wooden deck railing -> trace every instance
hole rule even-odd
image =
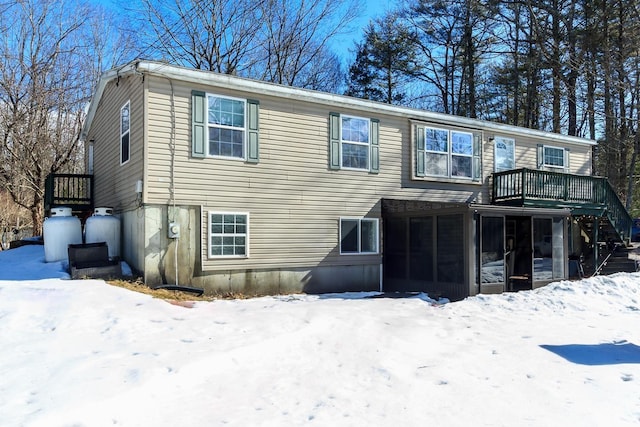
[[[629,239],[632,224],[632,220],[622,203],[606,178],[568,174],[556,172],[535,170],[523,168],[493,174],[492,199],[494,204],[503,204],[554,207],[567,207],[578,211],[599,211],[605,214],[623,241]]]
[[[45,185],[45,210],[51,209],[52,207],[61,206],[71,207],[75,211],[88,211],[92,210],[94,206],[93,183],[93,175],[83,174],[51,174],[46,178]]]

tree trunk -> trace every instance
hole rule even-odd
[[[467,99],[468,97],[467,113],[468,117],[476,118],[476,104],[475,65],[475,46],[473,36],[473,27],[471,21],[472,7],[471,0],[467,0],[467,9],[465,19],[464,32],[465,42],[465,62],[464,67],[467,71]]]
[[[551,13],[552,17],[552,32],[551,37],[553,42],[551,63],[552,73],[552,132],[561,133],[560,109],[561,103],[561,81],[562,75],[560,59],[560,45],[562,38],[560,31],[560,22],[558,1],[554,0],[552,3],[552,9]]]
[[[43,236],[44,208],[44,202],[42,197],[36,191],[33,198],[33,203],[30,210],[33,228],[33,236]]]

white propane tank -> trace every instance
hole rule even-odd
[[[106,242],[108,249],[108,253],[110,258],[120,257],[120,223],[119,219],[113,216],[113,208],[102,207],[94,209],[94,214],[86,220],[85,227],[85,243],[93,243]]]
[[[50,217],[45,220],[43,226],[43,235],[45,255],[45,262],[68,261],[68,245],[73,244],[82,244],[82,228],[80,220],[72,214],[71,208],[65,207],[51,208]]]

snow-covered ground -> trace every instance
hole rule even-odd
[[[292,295],[195,303],[191,309],[93,280],[69,281],[62,265],[44,265],[42,247],[24,247],[0,253],[0,425],[5,426],[537,426],[619,426],[640,424],[640,274],[620,274],[571,282],[559,282],[534,291],[472,297],[460,302],[439,305],[424,295],[408,298],[385,298],[372,294]]]

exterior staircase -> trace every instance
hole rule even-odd
[[[622,272],[638,272],[638,263],[634,260],[629,258],[629,254],[633,249],[627,247],[617,246],[605,259],[601,265],[600,270],[596,273],[602,275],[607,275]]]
[[[523,168],[495,173],[492,180],[492,203],[498,205],[521,206],[570,209],[573,218],[587,237],[593,253],[583,263],[583,274],[587,277],[598,274],[610,274],[618,272],[638,272],[638,263],[628,257],[633,220],[606,178],[537,170]]]
[[[628,245],[631,237],[632,219],[606,178],[537,170],[523,168],[501,172],[493,174],[492,187],[492,203],[501,205],[561,208],[571,209],[572,217],[593,220],[590,232],[595,232],[593,240],[595,242],[611,240]]]

